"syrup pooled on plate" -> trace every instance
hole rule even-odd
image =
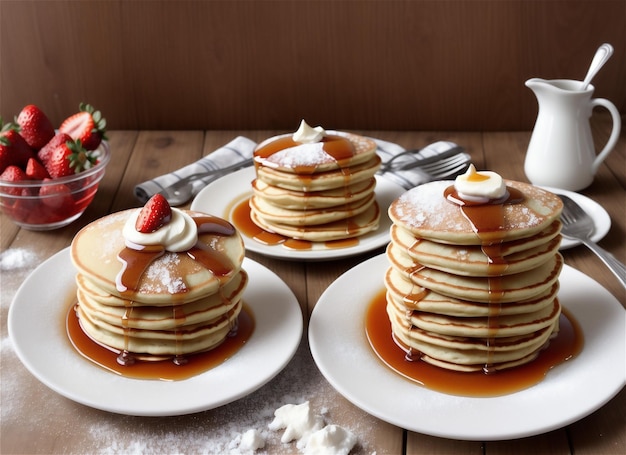
[[[264,244],[279,244],[292,249],[315,249],[319,244],[331,248],[346,247],[345,243],[339,242],[358,237],[377,228],[380,215],[374,192],[376,184],[375,174],[380,166],[380,159],[376,153],[376,143],[371,139],[348,133],[328,133],[319,127],[313,129],[303,121],[298,131],[292,135],[283,135],[267,139],[254,150],[255,180],[251,183],[253,194],[249,201],[249,216],[240,213],[247,207],[239,205],[236,209],[238,220],[245,227],[248,219],[259,228],[250,237]],[[356,241],[348,242],[348,246],[354,245]]]
[[[110,371],[122,376],[136,379],[159,380],[171,381],[188,379],[218,366],[237,353],[249,340],[254,330],[255,324],[251,310],[245,304],[237,319],[237,326],[225,340],[219,346],[208,351],[187,355],[182,359],[174,357],[148,357],[143,360],[130,359],[130,364],[120,360],[120,356],[124,357],[124,353],[105,346],[90,338],[81,328],[79,319],[76,314],[75,307],[71,306],[66,318],[66,328],[69,339],[76,350],[84,357],[95,364]]]
[[[276,245],[281,245],[288,249],[304,251],[313,249],[314,242],[306,240],[297,239],[265,230],[254,223],[250,217],[250,210],[249,199],[247,198],[234,206],[231,217],[234,224],[241,233],[254,240],[262,244],[271,246]],[[320,244],[329,249],[354,247],[360,243],[358,237],[350,237],[345,239],[324,241]],[[350,223],[347,223],[346,227],[348,234],[350,231]]]
[[[470,374],[477,371],[487,375],[497,374],[532,362],[559,334],[561,306],[557,298],[558,278],[563,262],[558,250],[560,239],[560,226],[558,219],[562,205],[555,195],[519,182],[506,182],[493,172],[478,174],[471,165],[469,170],[452,185],[448,182],[433,182],[409,190],[390,206],[392,240],[387,250],[390,267],[385,276],[388,321],[397,347],[407,359],[431,364],[441,369]]]
[[[429,389],[453,395],[476,397],[490,397],[510,394],[530,387],[542,381],[551,369],[575,357],[581,352],[584,342],[582,331],[577,321],[564,309],[559,320],[559,332],[546,348],[541,351],[536,359],[524,365],[500,371],[494,374],[485,374],[481,372],[460,372],[438,367],[415,358],[411,359],[407,355],[408,348],[399,346],[391,331],[389,319],[386,313],[386,305],[385,290],[381,290],[368,304],[365,319],[365,328],[368,341],[376,354],[385,365],[400,375]]]
[[[210,215],[170,208],[164,199],[151,199],[144,208],[113,214],[93,222],[78,233],[72,243],[71,256],[77,268],[77,302],[67,319],[68,334],[76,348],[86,357],[110,370],[133,377],[174,379],[188,377],[223,362],[241,347],[249,339],[254,327],[253,317],[249,310],[243,310],[242,296],[248,282],[248,275],[241,267],[245,252],[242,238],[231,223]],[[182,370],[175,374],[171,368]]]

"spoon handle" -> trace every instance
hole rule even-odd
[[[585,90],[593,78],[611,56],[613,53],[613,46],[608,43],[603,43],[597,50],[593,58],[589,68],[586,76],[581,86],[581,90]]]

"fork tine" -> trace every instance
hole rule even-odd
[[[450,168],[442,169],[436,172],[429,172],[429,176],[430,174],[433,179],[438,179],[447,178],[458,175],[466,171],[469,165],[469,162],[462,162],[455,166],[456,167]]]
[[[443,160],[433,163],[422,166],[418,166],[423,170],[427,172],[436,172],[442,169],[449,168],[457,165],[466,161],[468,161],[466,157],[462,155],[456,155],[456,156]]]
[[[563,202],[564,206],[564,212],[566,212],[576,219],[582,218],[587,215],[583,208],[570,198],[561,194],[560,197]]]

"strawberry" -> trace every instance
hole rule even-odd
[[[19,182],[28,180],[27,176],[21,168],[17,166],[13,165],[9,165],[0,175],[0,180],[8,182]],[[15,196],[20,196],[23,194],[24,188],[16,187],[4,187],[2,191],[6,194],[9,194]]]
[[[75,174],[91,167],[95,163],[96,158],[83,148],[79,140],[74,141],[63,133],[57,133],[54,138],[39,151],[37,156],[44,166],[51,178],[57,178]]]
[[[21,167],[25,166],[29,158],[34,156],[34,153],[23,138],[17,131],[18,127],[12,123],[8,123],[3,125],[0,131],[0,172],[4,171],[8,166],[13,165]],[[2,125],[1,120],[0,125]]]
[[[44,112],[36,106],[31,104],[24,107],[15,120],[20,127],[20,134],[31,148],[38,150],[42,148],[55,134],[53,125]]]
[[[55,149],[68,142],[72,142],[72,138],[68,135],[64,133],[58,132],[44,147],[37,152],[37,157],[40,162],[45,165],[45,163],[49,160],[50,156]]]
[[[106,139],[105,133],[106,125],[106,119],[102,117],[101,112],[94,109],[91,105],[87,104],[81,103],[79,107],[79,112],[71,116],[64,120],[59,128],[59,131],[67,134],[75,140],[80,140],[83,146],[87,150],[95,150],[99,145],[102,139]]]
[[[25,173],[28,178],[32,180],[43,180],[50,177],[44,166],[34,157],[29,159],[26,165],[25,169]]]
[[[39,195],[44,205],[58,212],[68,211],[73,207],[74,201],[72,197],[70,188],[64,184],[60,183],[58,184],[52,184],[42,185],[39,191]],[[44,182],[49,183],[53,181],[50,179],[44,179]]]
[[[139,233],[149,233],[154,232],[171,220],[171,209],[169,204],[163,195],[157,193],[149,199],[141,210],[136,221],[135,228]]]

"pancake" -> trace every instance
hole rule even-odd
[[[376,184],[376,178],[370,178],[370,179],[349,184],[345,186],[324,191],[306,192],[285,189],[270,185],[260,179],[255,179],[252,183],[253,192],[260,199],[262,199],[268,203],[285,209],[300,210],[340,207],[349,202],[354,202],[365,198],[371,195],[374,191]]]
[[[305,192],[320,191],[325,191],[335,189],[341,189],[358,182],[370,180],[380,168],[381,160],[376,154],[372,158],[365,162],[349,167],[322,172],[298,174],[294,172],[287,172],[281,169],[277,169],[265,166],[257,166],[257,178],[271,185],[289,190]]]
[[[206,323],[181,327],[175,330],[168,331],[162,330],[128,330],[122,327],[109,324],[102,320],[94,319],[91,314],[85,311],[85,307],[79,305],[77,309],[80,325],[87,335],[95,341],[118,353],[132,353],[134,358],[146,360],[151,360],[150,356],[159,356],[153,360],[160,360],[164,357],[173,356],[180,356],[207,351],[220,345],[236,326],[237,318],[241,310],[242,302],[238,301],[230,311]]]
[[[394,338],[399,346],[414,360],[419,359],[440,367],[457,371],[466,372],[484,371],[494,373],[500,370],[522,365],[535,359],[539,353],[549,342],[550,338],[558,333],[558,325],[548,327],[530,335],[500,339],[494,343],[492,339],[478,339],[450,337],[413,328],[409,329],[399,323],[392,313],[390,317]]]
[[[458,206],[445,198],[445,190],[453,185],[454,181],[437,181],[416,187],[406,192],[393,202],[389,209],[389,216],[394,223],[409,231],[417,238],[458,245],[481,245],[485,243],[485,237],[494,236],[490,241],[501,242],[527,238],[540,233],[558,220],[562,209],[562,202],[558,196],[540,188],[525,183],[505,180],[507,187],[520,193],[521,199],[518,203],[501,204],[501,221],[494,230],[484,232],[479,235],[476,229]]]
[[[355,216],[323,224],[300,226],[296,226],[288,224],[268,221],[253,210],[251,210],[251,218],[254,223],[266,231],[276,233],[294,239],[315,242],[323,242],[346,239],[361,236],[377,229],[379,225],[380,211],[378,204],[375,202],[364,211]]]
[[[533,269],[550,259],[558,252],[561,241],[560,232],[560,222],[556,221],[546,230],[530,238],[497,244],[497,254],[503,258],[504,262],[501,267],[496,267],[485,252],[483,245],[454,245],[415,238],[411,233],[396,225],[391,227],[391,235],[393,243],[405,250],[410,257],[418,263],[434,269],[457,274],[471,276],[509,275]]]
[[[219,258],[218,265],[220,270],[212,271],[194,259],[186,252],[172,252],[166,251],[147,265],[138,282],[135,289],[126,289],[123,294],[118,288],[122,263],[117,255],[127,248],[122,232],[124,225],[135,209],[131,209],[106,216],[91,223],[77,233],[71,244],[71,258],[78,271],[108,293],[132,301],[136,304],[161,305],[171,305],[177,295],[186,300],[195,300],[215,293],[223,283],[229,280],[239,271],[245,252],[243,242],[239,234],[227,236],[211,232],[199,233],[198,245]],[[208,216],[197,212],[189,212],[191,216],[200,221]]]
[[[561,307],[557,297],[559,287],[558,278],[563,265],[563,258],[559,253],[561,224],[559,220],[562,204],[558,196],[529,184],[504,180],[492,173],[478,174],[472,165],[460,183],[448,181],[431,182],[409,190],[392,203],[388,212],[393,224],[390,231],[391,237],[386,253],[390,265],[385,274],[387,312],[396,344],[413,360],[419,359],[442,368],[465,372],[482,371],[489,373],[518,366],[533,361],[558,332]],[[466,194],[459,188],[476,188],[483,181],[489,181],[480,188],[486,193]]]
[[[370,208],[375,201],[374,194],[370,194],[367,198],[351,201],[335,207],[314,209],[312,208],[302,210],[288,209],[282,208],[269,203],[263,199],[254,195],[250,200],[251,211],[256,213],[268,222],[297,226],[315,226],[349,218],[364,212]]]
[[[112,214],[92,222],[77,233],[70,248],[71,260],[76,267],[77,299],[76,311],[81,329],[95,342],[119,354],[118,362],[128,366],[138,359],[155,360],[172,357],[181,363],[181,356],[205,351],[217,347],[237,329],[239,315],[243,305],[242,296],[248,282],[248,274],[241,268],[244,257],[243,239],[231,224],[222,219],[198,212],[174,209],[153,209],[152,198],[143,209],[132,209]],[[152,223],[157,216],[162,216],[158,224],[145,226],[141,223]]]
[[[303,120],[297,133],[275,136],[260,143],[254,152],[256,179],[252,182],[253,196],[250,200],[250,217],[254,224],[267,231],[295,239],[313,242],[322,242],[355,238],[377,229],[379,224],[380,210],[376,202],[375,192],[376,182],[375,176],[382,162],[376,153],[377,145],[372,139],[346,132],[324,131],[321,127],[311,128]]]
[[[254,154],[255,163],[264,167],[294,174],[313,174],[353,167],[369,161],[376,156],[376,142],[369,138],[347,132],[335,131],[327,131],[325,137],[320,141],[305,143],[294,140],[292,134],[284,134],[269,138],[261,142],[257,147]],[[349,151],[346,150],[346,145],[349,145]]]
[[[496,301],[500,303],[512,302],[529,299],[552,287],[557,280],[564,261],[559,254],[553,255],[545,262],[535,268],[511,275],[493,276],[469,276],[450,273],[423,266],[413,261],[403,250],[393,243],[389,243],[387,250],[387,254],[392,266],[402,273],[406,274],[413,283],[451,297],[488,303]]]
[[[179,328],[208,322],[230,311],[241,298],[248,281],[248,277],[245,271],[241,270],[232,280],[217,293],[198,300],[171,306],[150,306],[128,305],[128,301],[105,293],[94,286],[83,276],[77,276],[78,294],[78,300],[86,313],[90,314],[92,319],[97,319],[112,325],[125,328],[148,330],[174,330]]]
[[[417,285],[391,266],[385,274],[385,284],[387,291],[387,301],[399,308],[403,307],[405,311],[418,311],[444,315],[470,317],[487,317],[493,314],[503,315],[520,314],[536,311],[550,305],[555,298],[559,287],[558,282],[554,283],[551,287],[529,299],[510,302],[499,302],[498,306],[493,306],[488,303],[460,299],[441,294],[429,289]]]

